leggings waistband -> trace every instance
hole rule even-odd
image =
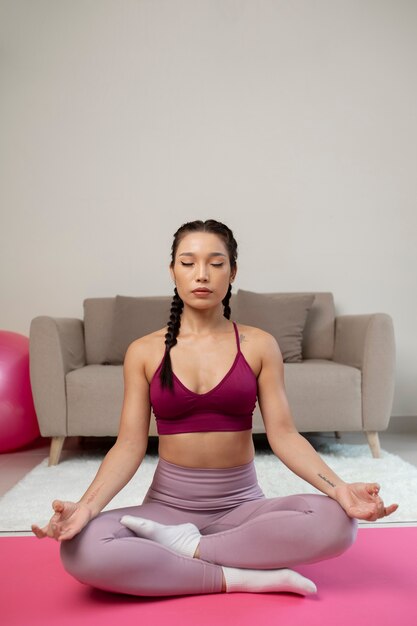
[[[246,501],[255,499],[266,498],[258,482],[254,460],[242,465],[225,468],[196,468],[177,465],[167,461],[159,457],[152,482],[145,497],[144,502],[160,502],[183,509],[192,510],[208,510],[232,508]]]

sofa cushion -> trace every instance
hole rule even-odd
[[[93,297],[84,299],[83,303],[84,315],[84,334],[85,346],[86,364],[103,364],[106,360],[114,311],[115,297]]]
[[[110,338],[104,362],[111,364],[118,364],[123,363],[126,351],[131,342],[138,338],[155,331],[167,325],[169,318],[172,298],[167,296],[146,296],[140,297],[116,295],[115,300],[112,325],[111,329]]]
[[[238,289],[238,322],[258,327],[273,335],[278,342],[284,362],[296,363],[303,361],[302,348],[303,330],[306,322],[308,313],[311,308],[315,298],[315,294],[301,294],[259,293]]]
[[[335,335],[335,323],[336,315],[333,294],[330,292],[315,292],[315,298],[312,306],[308,313],[306,323],[303,332],[302,353],[304,359],[333,359]]]

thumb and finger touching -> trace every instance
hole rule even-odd
[[[344,494],[344,499],[345,509],[352,516],[370,521],[385,517],[394,512],[400,506],[396,503],[384,507],[383,501],[379,495],[380,485],[376,483],[355,483],[351,484]]]
[[[57,536],[66,532],[62,527],[62,524],[67,516],[68,516],[69,510],[66,511],[66,502],[57,499],[52,502],[52,507],[55,512],[47,525],[40,527],[36,524],[31,525],[32,532],[36,535],[36,537],[41,539],[46,537],[57,538]]]

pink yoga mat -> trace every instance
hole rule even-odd
[[[297,571],[312,579],[318,587],[318,592],[313,598],[287,593],[237,593],[148,598],[109,593],[79,583],[64,570],[59,559],[59,544],[51,539],[38,540],[34,537],[5,537],[0,540],[0,624],[7,626],[115,626],[140,626],[147,624],[154,626],[234,626],[294,626],[417,626],[417,527],[390,528],[359,528],[356,542],[343,555],[314,564],[293,567]]]

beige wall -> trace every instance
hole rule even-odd
[[[305,290],[333,291],[338,313],[389,312],[395,321],[398,357],[394,415],[417,415],[417,281],[416,210],[417,121],[416,117],[417,3],[413,1],[209,0],[0,0],[0,110],[1,291],[0,328],[28,334],[31,318],[41,314],[82,317],[82,298],[107,295],[166,294],[173,290],[167,267],[173,233],[185,220],[215,218],[230,225],[239,243],[239,274],[234,286],[256,291]]]

